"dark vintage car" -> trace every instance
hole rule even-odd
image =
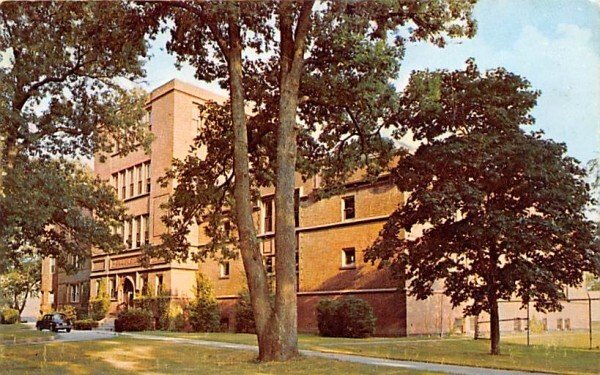
[[[36,323],[36,328],[41,331],[41,330],[46,329],[56,332],[60,330],[65,330],[66,332],[70,332],[72,328],[72,322],[68,319],[66,315],[61,313],[53,313],[44,315],[41,320]]]

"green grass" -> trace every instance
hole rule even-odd
[[[0,344],[1,344],[7,341],[14,342],[21,342],[36,339],[38,340],[49,339],[54,335],[48,331],[41,332],[31,328],[31,327],[24,324],[18,324],[6,325],[2,324],[0,327]]]
[[[244,351],[227,350],[194,345],[135,339],[123,337],[118,337],[113,339],[72,343],[55,343],[14,346],[0,346],[0,369],[3,374],[19,373],[72,374],[110,374],[131,372],[142,373],[180,374],[185,373],[251,374],[354,374],[428,374],[425,372],[348,363],[314,358],[301,358],[288,363],[258,363],[254,360],[256,353]]]
[[[434,337],[378,338],[361,339],[325,338],[314,335],[299,335],[299,344],[302,349],[311,349],[325,352],[351,354],[375,357],[472,366],[531,371],[541,371],[565,374],[572,373],[585,373],[596,374],[600,373],[600,350],[592,350],[563,347],[550,344],[551,340],[545,345],[533,345],[529,347],[516,343],[508,343],[504,340],[501,345],[502,354],[498,356],[489,356],[490,340],[473,340],[469,338],[459,338],[453,337],[442,339]],[[239,343],[256,345],[255,335],[223,333],[192,333],[148,332],[144,334]]]

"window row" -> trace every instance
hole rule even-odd
[[[113,230],[113,234],[119,234],[127,248],[134,249],[150,243],[150,223],[149,214],[136,216],[131,219],[126,221],[119,227]]]
[[[275,231],[274,230],[275,215],[274,217],[275,207],[273,196],[262,198],[261,205],[261,233],[267,233]],[[351,195],[342,198],[341,217],[342,221],[346,221],[355,219],[356,215],[355,200],[355,196]],[[300,227],[300,217],[299,213],[300,209],[300,190],[296,188],[294,195],[294,218],[296,227]]]
[[[150,162],[148,161],[120,171],[112,174],[111,184],[117,193],[118,198],[123,199],[123,200],[144,194],[150,193],[151,187],[151,173]]]

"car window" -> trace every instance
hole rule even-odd
[[[54,320],[57,321],[61,320],[62,318],[61,314],[55,314],[54,316]]]

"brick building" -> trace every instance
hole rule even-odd
[[[101,178],[110,182],[126,205],[133,219],[118,229],[128,249],[118,254],[110,255],[93,250],[89,261],[73,276],[55,270],[51,260],[44,260],[42,290],[42,311],[68,304],[84,307],[88,296],[95,296],[102,280],[106,281],[111,301],[111,312],[115,312],[120,305],[130,305],[135,295],[145,289],[155,293],[162,288],[174,301],[190,299],[198,268],[213,283],[221,309],[223,324],[233,329],[235,321],[234,305],[240,291],[245,288],[246,282],[241,259],[220,262],[208,260],[200,264],[171,262],[154,259],[149,267],[142,267],[140,259],[142,245],[157,243],[166,229],[160,218],[162,213],[160,207],[173,191],[173,185],[162,186],[156,182],[175,158],[184,159],[201,122],[198,105],[207,100],[222,102],[225,98],[177,80],[172,80],[151,92],[147,108],[147,121],[155,137],[149,155],[140,150],[124,156],[116,150],[102,163],[95,159],[95,173]],[[464,320],[460,309],[452,309],[448,298],[438,294],[422,302],[407,296],[403,285],[386,271],[363,262],[363,252],[375,239],[389,215],[405,198],[384,175],[377,182],[366,184],[357,176],[348,182],[344,193],[324,200],[316,200],[313,193],[320,187],[318,178],[303,181],[297,177],[296,201],[298,296],[298,315],[299,331],[317,332],[315,305],[323,298],[338,298],[342,296],[354,296],[366,300],[372,307],[377,318],[376,335],[397,335],[460,332],[471,332],[474,328],[472,322]],[[277,254],[274,244],[274,214],[273,189],[264,189],[255,209],[255,221],[266,268],[270,275],[274,276],[274,260]],[[201,245],[208,241],[201,226],[190,227],[189,243]]]

